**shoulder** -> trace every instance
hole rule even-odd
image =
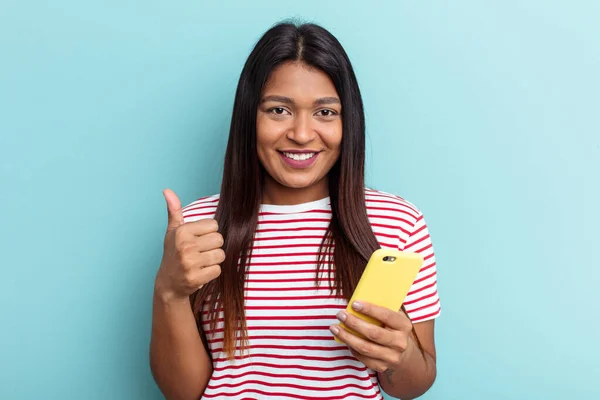
[[[413,251],[423,254],[428,257],[433,257],[433,251],[428,228],[422,212],[414,204],[399,196],[385,192],[368,189],[365,192],[365,198],[367,213],[374,232],[382,244],[392,238],[398,238],[398,248],[404,251]]]
[[[413,226],[418,220],[422,218],[422,212],[411,202],[397,195],[381,191],[367,188],[365,191],[365,202],[368,214],[374,214],[394,220],[404,221]]]
[[[196,221],[202,219],[209,219],[214,218],[218,204],[219,200],[219,194],[215,194],[210,196],[202,197],[198,199],[186,206],[182,208],[183,217],[185,222],[191,222]]]

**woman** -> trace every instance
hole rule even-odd
[[[435,260],[428,231],[421,213],[403,198],[364,188],[365,123],[361,95],[351,64],[341,45],[327,30],[315,25],[280,24],[267,31],[256,45],[245,65],[237,87],[220,195],[202,198],[183,209],[175,193],[165,190],[169,218],[162,262],[156,277],[151,348],[151,367],[156,380],[167,399],[240,399],[244,398],[321,399],[381,399],[379,384],[387,394],[404,399],[418,397],[430,388],[435,378],[434,320],[439,314]],[[343,312],[371,253],[380,247],[419,252],[426,259],[400,313],[367,304],[354,304],[356,309],[385,323],[382,328],[367,323]],[[341,321],[368,339],[361,339],[338,326]],[[334,341],[336,335],[345,345]]]

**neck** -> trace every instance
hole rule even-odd
[[[300,188],[295,188],[284,186],[277,182],[267,175],[262,189],[262,204],[283,205],[295,205],[319,200],[328,196],[329,194],[327,177],[325,177],[320,181],[308,187]]]

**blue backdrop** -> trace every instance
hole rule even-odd
[[[364,96],[368,128],[368,181],[372,187],[404,196],[424,210],[437,252],[442,314],[437,324],[438,380],[424,399],[600,399],[598,298],[599,262],[595,256],[600,218],[600,4],[595,1],[462,1],[448,2],[284,1],[274,2],[126,1],[82,2],[6,1],[0,8],[0,242],[2,249],[0,289],[0,399],[161,399],[148,368],[152,286],[161,255],[166,215],[161,189],[172,187],[185,203],[218,191],[223,153],[236,83],[243,64],[257,38],[276,21],[290,16],[321,23],[339,38],[353,61]]]

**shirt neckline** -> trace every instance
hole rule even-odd
[[[284,214],[289,213],[296,213],[303,212],[316,209],[323,210],[331,210],[330,201],[330,196],[318,200],[292,205],[285,205],[263,204],[260,205],[260,212],[275,213],[280,213]]]

